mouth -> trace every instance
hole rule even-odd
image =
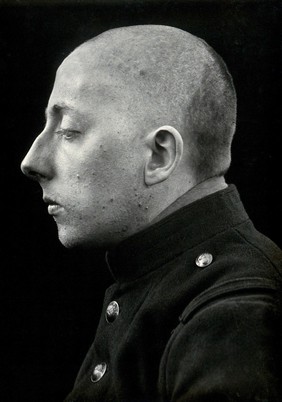
[[[47,205],[48,203],[48,213],[51,215],[56,215],[64,208],[61,205],[52,199],[44,196],[43,199],[43,200]]]
[[[62,206],[61,206],[58,204],[49,204],[48,207],[48,213],[53,216],[58,215],[59,212],[62,211]]]

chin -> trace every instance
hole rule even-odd
[[[85,233],[79,233],[74,230],[69,230],[64,227],[58,227],[58,236],[59,240],[63,246],[69,249],[77,248],[82,249],[108,249],[114,247],[115,243],[104,238],[106,237],[101,234],[99,237],[97,234],[90,236],[86,236]]]

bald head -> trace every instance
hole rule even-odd
[[[56,221],[61,242],[68,247],[77,245],[96,246],[110,246],[146,227],[182,195],[196,187],[193,198],[203,197],[198,188],[209,185],[205,192],[216,191],[225,184],[223,178],[209,180],[205,179],[225,174],[230,162],[230,146],[235,126],[236,102],[231,78],[224,63],[214,51],[201,40],[181,30],[169,27],[148,25],[122,28],[109,31],[81,45],[66,58],[58,69],[54,85],[46,110],[46,124],[42,132],[38,135],[22,163],[23,172],[40,183],[44,198],[49,205],[48,210]]]
[[[194,171],[198,181],[203,180],[209,177],[224,174],[230,165],[230,146],[235,129],[236,113],[236,96],[232,80],[225,64],[218,54],[202,40],[184,31],[173,27],[153,25],[145,25],[120,28],[107,31],[81,45],[66,60],[70,58],[77,58],[82,61],[90,76],[92,71],[98,69],[105,72],[105,76],[116,77],[125,96],[124,100],[128,103],[128,112],[134,114],[137,123],[148,124],[149,128],[163,125],[170,125],[176,128],[182,135],[184,142],[184,155],[188,167]]]

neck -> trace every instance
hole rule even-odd
[[[202,182],[189,189],[187,192],[180,196],[171,204],[151,221],[151,223],[155,223],[169,215],[184,206],[192,203],[213,193],[221,190],[227,187],[224,177],[213,177]]]

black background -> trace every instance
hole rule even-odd
[[[103,261],[103,251],[86,252],[65,250],[58,242],[55,225],[42,202],[39,186],[28,181],[19,170],[20,162],[34,138],[43,127],[44,113],[56,69],[65,56],[77,45],[107,29],[119,26],[150,23],[172,25],[186,30],[205,39],[225,60],[233,76],[238,95],[238,124],[233,147],[233,163],[227,179],[237,185],[248,212],[258,228],[281,246],[281,199],[279,195],[281,186],[280,165],[281,110],[279,78],[281,73],[281,43],[279,2],[270,0],[260,1],[107,1],[78,2],[44,3],[13,2],[0,2],[1,50],[1,101],[1,200],[2,222],[1,250],[2,262],[1,266],[2,348],[1,363],[4,373],[1,377],[1,401],[61,401],[70,389],[80,364],[93,338],[100,313],[104,290],[111,280]]]

